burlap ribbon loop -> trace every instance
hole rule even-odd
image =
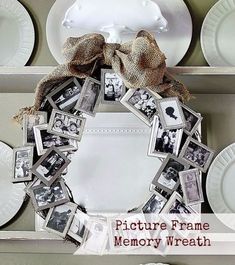
[[[113,70],[121,77],[126,87],[131,88],[146,88],[156,92],[164,92],[165,96],[171,95],[178,96],[182,100],[188,100],[190,96],[188,91],[184,85],[172,78],[166,78],[166,69],[165,56],[159,48],[156,41],[152,35],[145,31],[140,31],[134,40],[123,44],[114,44],[106,43],[104,37],[100,34],[87,34],[77,38],[69,37],[63,46],[63,53],[67,63],[57,66],[54,71],[43,78],[38,84],[36,88],[35,102],[31,110],[38,110],[44,97],[58,84],[73,76],[80,78],[85,78],[91,75],[93,71],[97,61],[99,61],[99,65],[107,65],[112,66]],[[14,119],[21,120],[23,112],[29,112],[29,108],[21,110],[23,111]],[[163,80],[167,80],[166,84]]]

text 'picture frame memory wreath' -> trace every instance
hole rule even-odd
[[[82,136],[86,120],[82,113],[95,116],[100,102],[114,104],[122,104],[135,115],[152,128],[150,138],[148,154],[162,160],[162,165],[151,183],[152,193],[149,200],[135,210],[145,213],[170,213],[183,211],[194,212],[191,206],[203,202],[203,196],[201,187],[200,172],[206,172],[212,160],[214,152],[209,148],[200,142],[200,135],[198,130],[202,119],[201,115],[189,108],[183,103],[190,99],[190,95],[186,87],[171,76],[166,70],[165,58],[152,35],[145,31],[140,31],[134,40],[123,44],[115,44],[105,43],[104,37],[99,34],[89,34],[76,38],[69,38],[66,42],[63,50],[67,63],[56,67],[53,72],[44,77],[37,85],[34,106],[23,109],[13,118],[18,122],[23,124],[23,146],[14,149],[14,159],[12,171],[12,182],[26,182],[26,193],[30,196],[36,212],[45,219],[44,228],[48,231],[80,244],[85,241],[94,227],[93,221],[87,229],[89,217],[85,210],[84,206],[79,206],[75,203],[63,177],[66,173],[74,152],[78,150],[78,142],[82,140]]]

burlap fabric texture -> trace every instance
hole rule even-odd
[[[59,65],[39,82],[36,88],[34,106],[21,109],[20,113],[13,118],[20,123],[24,113],[29,114],[40,109],[41,102],[46,95],[57,85],[71,77],[85,78],[92,75],[95,67],[99,67],[103,65],[111,66],[114,71],[121,77],[124,83],[127,88],[146,88],[155,92],[159,93],[165,97],[170,96],[177,96],[181,101],[185,101],[189,99],[190,95],[186,87],[167,73],[165,60],[165,56],[159,48],[156,41],[152,35],[145,31],[140,31],[134,40],[123,44],[114,44],[106,43],[104,37],[100,34],[87,34],[77,38],[69,37],[63,46],[63,53],[67,63]]]

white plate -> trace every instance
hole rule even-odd
[[[179,63],[184,56],[188,49],[191,41],[192,33],[192,22],[190,14],[183,0],[155,0],[161,9],[163,16],[168,20],[169,31],[167,32],[156,35],[156,39],[161,49],[165,54],[167,58],[167,66],[173,66]],[[89,32],[79,29],[67,29],[61,25],[64,18],[65,13],[68,8],[74,3],[74,0],[56,0],[50,11],[48,15],[46,27],[47,40],[49,48],[52,54],[59,64],[64,63],[64,58],[62,54],[62,48],[63,44],[68,37],[73,36],[80,36]],[[123,41],[134,38],[134,35],[131,34],[123,36]]]
[[[149,189],[150,184],[161,164],[160,160],[154,157],[148,157],[147,154],[150,132],[150,128],[148,127],[131,113],[98,113],[95,118],[88,117],[84,134],[78,150],[72,157],[72,161],[68,168],[68,174],[65,176],[66,182],[72,191],[74,198],[77,203],[85,206],[89,213],[94,212],[125,212],[144,203],[146,199],[150,194]]]
[[[22,183],[13,184],[11,181],[11,171],[13,156],[13,150],[8,146],[2,142],[0,142],[0,155],[1,153],[0,160],[0,226],[4,225],[6,223],[14,217],[21,207],[25,197],[25,190],[24,192],[25,185]]]
[[[235,0],[220,0],[212,7],[206,16],[203,23],[201,33],[201,44],[204,55],[209,65],[214,66],[235,66],[235,36],[234,32],[235,20]]]
[[[214,160],[209,170],[207,177],[206,189],[207,193],[208,200],[212,209],[215,214],[217,214],[218,218],[228,226],[234,229],[235,227],[235,220],[228,220],[226,215],[220,215],[223,214],[235,213],[235,194],[234,190],[235,184],[235,143],[234,143],[223,150]]]
[[[1,38],[0,45],[0,66],[24,66],[27,62],[32,52],[34,45],[35,37],[33,24],[31,19],[25,8],[16,0],[0,0],[0,34]]]

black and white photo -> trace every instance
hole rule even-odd
[[[23,117],[23,145],[35,145],[35,141],[33,127],[38,125],[47,123],[47,112],[38,111],[34,113],[36,114],[25,114]]]
[[[88,232],[88,228],[87,227],[89,219],[89,216],[81,211],[79,210],[76,211],[74,218],[68,231],[68,235],[80,243],[83,243],[85,239]]]
[[[52,147],[33,165],[32,169],[32,173],[36,175],[42,182],[48,186],[49,186],[59,177],[60,177],[63,172],[67,167],[71,161],[61,152],[56,148]]]
[[[70,78],[65,82],[48,94],[46,97],[49,102],[53,108],[58,109],[62,111],[68,112],[74,108],[80,96],[82,90],[81,86],[76,78]]]
[[[51,147],[56,147],[61,151],[65,152],[66,151],[76,151],[78,148],[78,143],[76,140],[65,138],[61,136],[53,134],[48,132],[48,124],[44,124],[42,125],[34,126],[34,132],[36,145],[37,153],[40,156],[46,153],[47,150]]]
[[[110,69],[101,69],[101,89],[102,93],[101,97],[102,103],[115,103],[120,102],[120,101],[122,97],[125,93],[126,92],[126,88],[120,76]]]
[[[43,228],[50,232],[51,232],[55,233],[64,238],[65,238],[66,235],[73,219],[77,208],[77,204],[69,202],[67,203],[62,205],[56,206],[55,207],[50,209],[46,218]]]
[[[14,148],[13,151],[13,156],[12,175],[12,181],[13,183],[27,181],[31,181],[32,179],[32,174],[31,169],[33,161],[33,146],[25,146],[27,147]]]
[[[212,161],[214,155],[214,151],[205,145],[199,142],[191,137],[188,137],[180,153],[179,157],[192,166],[197,168],[203,172],[206,172],[208,168]]]
[[[180,171],[183,171],[189,168],[189,165],[182,160],[171,155],[168,155],[166,159],[165,159],[157,173],[152,182],[152,184],[162,189],[170,194],[175,190],[177,189],[180,183],[179,174]]]
[[[143,121],[149,126],[151,126],[154,116],[158,113],[157,110],[157,99],[161,98],[158,94],[154,94],[148,90],[143,88],[138,88],[140,89],[129,89],[127,93],[124,96],[121,101],[122,104],[127,108],[134,114]]]
[[[164,129],[180,129],[185,128],[186,124],[184,116],[181,105],[177,97],[172,97],[170,98],[165,98],[157,101],[158,111],[159,111],[160,121]]]
[[[162,126],[157,115],[154,118],[152,127],[148,153],[149,156],[155,156],[159,158],[166,158],[167,154],[172,154],[176,156],[178,155],[182,136],[183,132],[183,129],[179,129],[165,130]]]
[[[67,202],[70,201],[68,193],[65,185],[63,181],[61,180],[62,181],[55,182],[50,186],[45,185],[44,183],[37,186],[33,186],[30,190],[30,196],[31,198],[36,211],[39,211],[53,207]]]
[[[86,78],[85,82],[82,88],[82,92],[79,99],[76,104],[75,109],[92,116],[95,116],[96,113],[99,105],[101,92],[101,83],[97,80],[93,78],[89,77],[87,78]]]
[[[72,139],[77,141],[81,141],[82,135],[84,128],[86,119],[82,117],[74,115],[64,112],[53,109],[50,119],[47,131],[52,134],[58,135],[64,138]]]
[[[188,107],[188,106],[181,104],[181,105],[183,112],[186,124],[185,128],[184,129],[188,134],[192,136],[198,128],[203,118],[202,117],[199,113],[197,113]]]
[[[156,214],[160,213],[164,206],[167,201],[167,199],[161,195],[161,194],[157,192],[153,192],[150,197],[148,201],[146,202],[142,208],[142,212],[145,214]]]
[[[200,179],[200,173],[198,169],[193,169],[189,170],[183,171],[179,173],[180,177],[180,181],[182,188],[183,194],[183,198],[186,205],[193,205],[202,203],[204,201],[203,196],[202,187]]]

